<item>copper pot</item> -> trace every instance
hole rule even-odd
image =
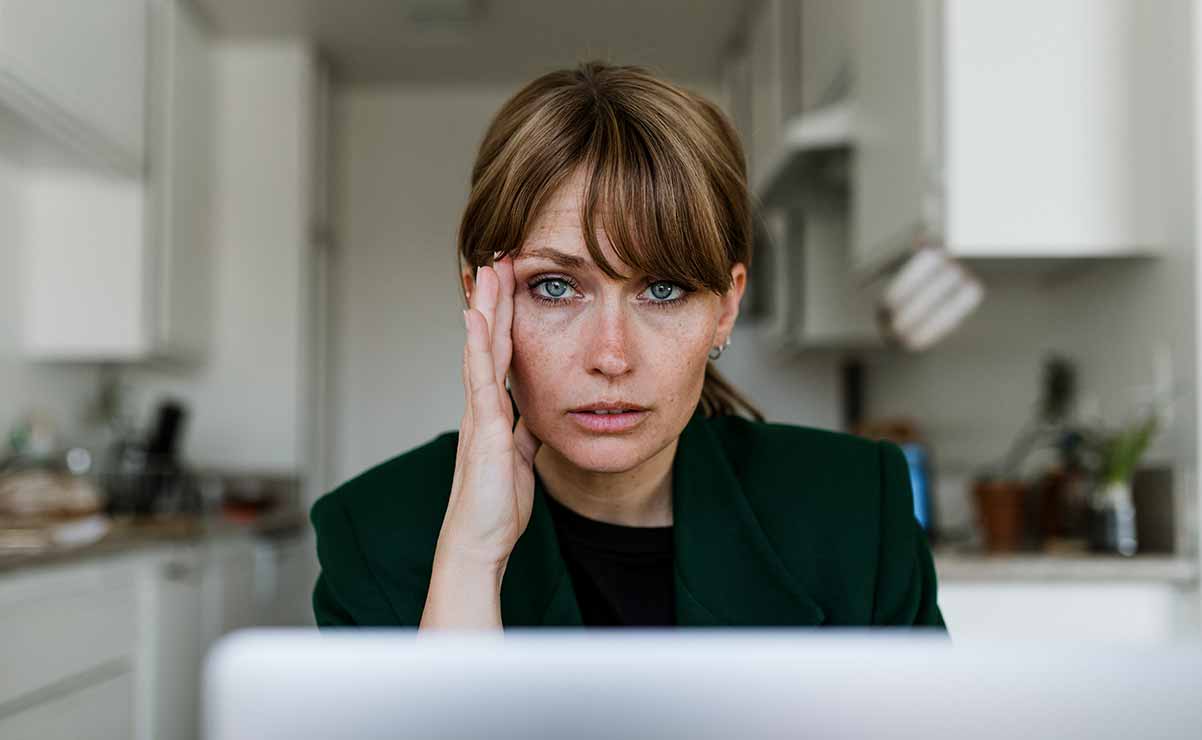
[[[984,535],[985,549],[989,552],[1013,552],[1021,547],[1023,535],[1023,502],[1026,492],[1026,483],[1018,480],[977,480],[973,490],[978,523]]]

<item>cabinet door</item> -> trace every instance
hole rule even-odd
[[[957,581],[940,583],[938,602],[953,640],[996,639],[1057,640],[1150,643],[1164,643],[1178,638],[1178,613],[1183,596],[1172,584],[1147,582],[988,582]]]
[[[144,639],[146,644],[145,654],[148,664],[144,686],[148,706],[149,724],[139,738],[178,738],[185,740],[198,737],[200,709],[199,704],[201,667],[204,648],[201,632],[203,562],[199,546],[188,545],[169,549],[149,560],[145,587],[148,592],[150,630]]]
[[[1173,123],[1188,115],[1190,83],[1179,71],[1188,63],[1189,4],[1172,0],[1144,3],[1121,0],[1010,0],[1004,3],[946,2],[944,16],[946,195],[946,236],[948,248],[960,255],[1084,256],[1154,248],[1163,242],[1162,217],[1172,196],[1163,164],[1166,151],[1183,146],[1190,136]]]
[[[849,36],[849,17],[852,6],[848,0],[801,0],[800,35],[800,66],[801,110],[808,110],[832,103],[839,98],[842,86],[847,83],[851,65],[851,44]]]
[[[776,32],[775,19],[776,2],[767,2],[762,4],[752,20],[749,32],[749,60],[751,72],[750,106],[751,122],[749,180],[755,189],[764,177],[776,155],[783,118],[783,102],[781,98],[779,37]]]
[[[29,114],[52,119],[42,122],[59,129],[67,128],[76,136],[90,140],[82,143],[111,150],[114,157],[139,166],[143,158],[146,70],[146,0],[0,0],[0,90],[19,100]]]
[[[308,535],[263,542],[256,547],[256,590],[260,596],[256,624],[267,626],[314,626],[311,598],[312,588],[319,569],[312,540]]]
[[[907,250],[916,236],[937,228],[940,222],[931,190],[932,174],[938,171],[936,119],[931,115],[937,105],[936,72],[933,63],[935,19],[938,10],[935,0],[855,0],[852,11],[852,32],[856,83],[854,94],[858,136],[853,168],[853,263],[858,270],[871,271]]]
[[[145,214],[142,183],[86,170],[63,170],[32,172],[25,184],[24,241],[25,282],[23,319],[25,353],[38,359],[95,360],[138,358],[149,352],[149,301],[146,278],[150,266],[144,240]]]
[[[0,583],[0,677],[0,714],[65,685],[85,683],[97,677],[127,670],[133,661],[138,637],[135,581],[131,571],[123,566],[102,561],[95,564],[42,569],[6,577]]]
[[[205,354],[211,329],[212,244],[214,165],[215,84],[209,32],[187,0],[156,0],[152,6],[152,55],[149,182],[148,194],[151,202],[148,238],[153,262],[151,276],[155,351],[176,360],[198,360]]]
[[[202,583],[202,642],[206,647],[230,631],[255,625],[258,618],[256,591],[257,586],[255,549],[252,541],[240,540],[216,541],[207,546]]]
[[[848,205],[845,198],[835,193],[815,191],[808,193],[797,216],[801,222],[797,242],[801,255],[802,268],[796,288],[801,294],[798,304],[800,312],[793,330],[793,339],[799,348],[838,348],[879,347],[882,343],[875,319],[873,293],[857,283],[852,267],[848,239]]]
[[[93,740],[127,740],[134,736],[133,707],[135,701],[133,677],[128,671],[103,678],[71,691],[23,709],[11,715],[0,718],[0,736],[8,740],[74,740],[78,738]]]

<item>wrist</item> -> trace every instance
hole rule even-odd
[[[468,580],[476,583],[487,582],[495,582],[498,592],[509,558],[500,558],[468,549],[440,545],[436,549],[434,558],[433,569],[436,573],[451,574],[457,580]]]
[[[445,549],[436,553],[428,592],[420,624],[420,629],[441,628],[461,628],[492,629],[501,627],[500,602],[501,585],[507,562],[489,562],[470,557],[458,557]]]
[[[457,570],[462,570],[488,573],[503,574],[508,562],[509,553],[501,554],[494,551],[450,542],[441,537],[436,546],[434,560],[435,564],[442,564]]]

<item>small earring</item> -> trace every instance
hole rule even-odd
[[[728,336],[722,345],[712,348],[708,354],[709,359],[716,360],[720,357],[726,347],[729,347],[731,343],[731,338]]]

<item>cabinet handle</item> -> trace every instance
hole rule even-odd
[[[162,566],[162,574],[164,578],[170,581],[184,581],[191,580],[195,572],[194,568],[184,563],[176,561],[169,561]]]

